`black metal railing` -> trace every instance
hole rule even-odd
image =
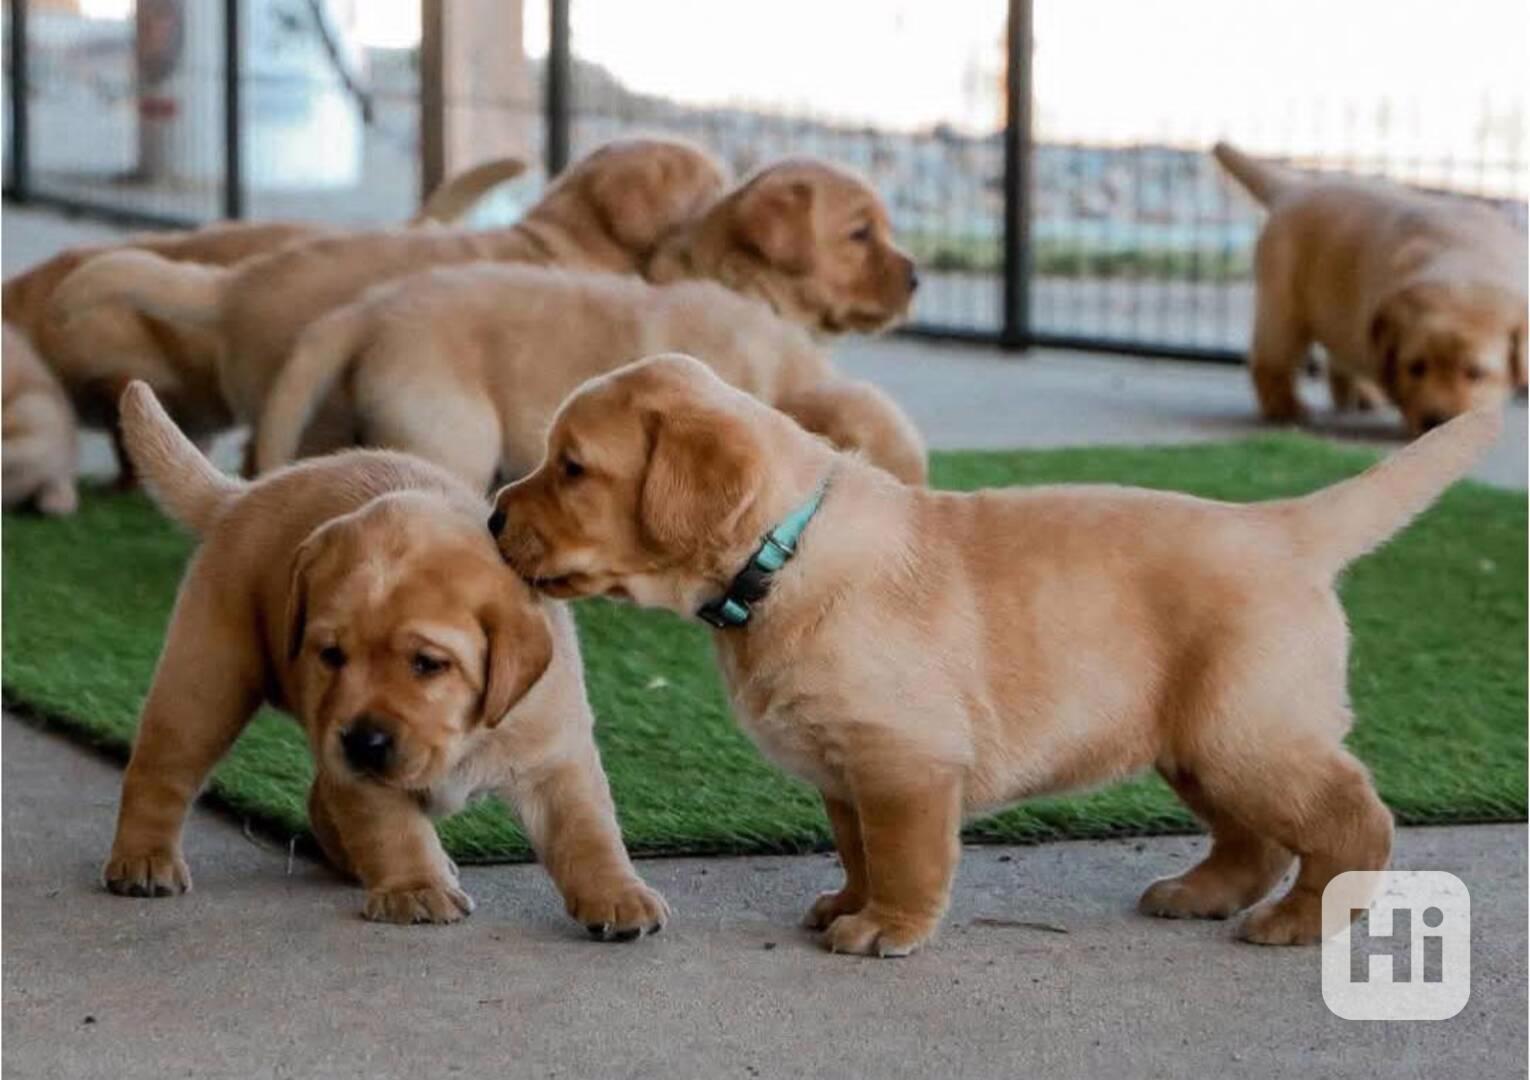
[[[1246,344],[1252,309],[1251,258],[1261,212],[1220,174],[1206,151],[1214,136],[1249,132],[1251,150],[1283,156],[1300,166],[1379,175],[1495,200],[1524,221],[1526,123],[1522,99],[1481,108],[1476,157],[1431,156],[1396,139],[1397,115],[1336,109],[1337,151],[1228,116],[1225,131],[1175,127],[1166,119],[1123,129],[1108,126],[1118,100],[1102,94],[1102,125],[1055,121],[1054,101],[1075,89],[1056,80],[1059,68],[1075,69],[1077,52],[1046,52],[1080,9],[1072,0],[968,0],[964,78],[973,84],[969,115],[892,129],[857,105],[898,87],[870,84],[830,96],[838,63],[802,71],[800,99],[735,96],[724,69],[709,87],[684,83],[697,8],[663,3],[644,5],[645,39],[688,43],[670,61],[681,75],[656,82],[652,69],[634,69],[632,50],[602,48],[612,22],[631,16],[627,0],[520,0],[527,42],[513,61],[522,77],[515,91],[463,89],[442,40],[452,0],[420,0],[420,45],[372,48],[356,70],[326,19],[324,0],[141,0],[136,14],[114,21],[63,15],[61,6],[7,0],[7,197],[149,225],[188,225],[220,216],[289,217],[355,222],[399,220],[449,166],[452,119],[473,110],[521,130],[536,164],[484,218],[512,217],[570,158],[615,135],[638,129],[668,131],[698,139],[741,175],[781,154],[815,153],[863,170],[888,202],[899,237],[920,259],[923,281],[909,333],[1021,347],[1047,345],[1216,360],[1236,360]],[[144,135],[159,109],[188,108],[187,98],[203,109],[156,151],[185,167],[158,171],[144,166]],[[146,44],[183,50],[180,102],[146,89]],[[862,50],[920,49],[920,26],[898,30],[892,18]],[[193,17],[186,42],[155,38],[154,12],[176,8]],[[1123,92],[1155,70],[1114,72]],[[1155,54],[1154,64],[1187,63],[1186,55]]]

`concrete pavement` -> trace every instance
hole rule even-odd
[[[1185,869],[1204,843],[1192,837],[967,849],[951,914],[934,946],[903,961],[828,956],[792,925],[813,894],[837,883],[832,857],[643,860],[639,870],[669,897],[677,916],[660,936],[631,945],[597,945],[563,917],[553,890],[537,866],[465,867],[463,881],[480,906],[458,927],[384,928],[358,918],[360,893],[317,866],[246,838],[237,826],[205,810],[195,811],[186,844],[197,889],[183,899],[135,900],[105,894],[96,877],[110,840],[119,770],[74,746],[8,717],[4,722],[4,1052],[12,1076],[35,1078],[549,1076],[582,1077],[1267,1077],[1287,1073],[1327,1077],[1523,1077],[1526,1065],[1526,832],[1519,826],[1403,830],[1394,864],[1454,871],[1473,891],[1473,997],[1459,1017],[1440,1023],[1363,1023],[1338,1020],[1321,1003],[1317,949],[1264,949],[1234,942],[1229,923],[1160,922],[1133,914],[1134,899],[1151,878]]]

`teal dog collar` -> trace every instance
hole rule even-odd
[[[752,613],[751,605],[763,599],[768,593],[772,576],[794,557],[801,535],[820,507],[828,485],[826,476],[810,497],[768,533],[743,570],[736,575],[723,595],[702,605],[696,613],[700,619],[717,629],[727,629],[747,625]]]

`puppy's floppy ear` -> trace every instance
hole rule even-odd
[[[751,184],[740,196],[735,206],[734,227],[739,240],[773,266],[792,274],[807,274],[814,268],[817,240],[815,186],[803,179],[776,179],[766,176]]]
[[[1379,359],[1378,369],[1379,381],[1382,387],[1395,398],[1398,387],[1399,361],[1398,352],[1402,335],[1402,325],[1408,314],[1403,309],[1409,306],[1409,301],[1405,294],[1395,294],[1380,304],[1372,317],[1368,330],[1368,339],[1373,355]]]
[[[593,209],[613,238],[624,247],[639,252],[650,251],[663,235],[700,210],[708,193],[695,175],[695,163],[656,152],[638,154],[598,168],[588,182],[586,194]]]
[[[541,605],[525,595],[501,595],[479,613],[479,621],[486,638],[484,689],[480,705],[480,721],[490,728],[496,727],[511,709],[545,673],[553,659],[553,639],[546,615]]]
[[[658,550],[674,552],[696,549],[707,537],[728,534],[758,495],[765,476],[761,454],[743,421],[720,410],[690,410],[674,413],[655,412],[649,415],[650,451],[640,497],[639,525],[647,540]]]
[[[309,571],[318,553],[323,538],[316,532],[303,542],[298,549],[294,560],[289,583],[286,612],[286,656],[289,664],[295,661],[301,652],[306,629],[308,580]]]

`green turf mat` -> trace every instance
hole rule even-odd
[[[1524,819],[1526,808],[1526,496],[1463,483],[1396,541],[1350,570],[1342,589],[1354,631],[1352,686],[1358,721],[1350,743],[1375,771],[1383,797],[1405,823]],[[781,852],[824,846],[828,831],[814,792],[782,775],[759,756],[730,719],[703,629],[666,614],[595,601],[578,605],[578,616],[600,741],[629,844],[638,852]],[[190,542],[139,496],[90,494],[78,516],[58,522],[10,515],[4,519],[3,684],[6,702],[118,754],[129,744]],[[947,488],[1071,481],[1128,482],[1235,501],[1306,492],[1360,470],[1370,456],[1283,434],[1214,446],[936,454],[933,480]],[[1085,796],[1042,800],[972,823],[970,837],[999,842],[1181,831],[1194,824],[1159,780],[1146,778]],[[212,795],[229,809],[279,833],[302,832],[311,763],[297,727],[268,713],[253,724],[212,780]],[[450,852],[466,861],[524,858],[528,848],[508,812],[490,799],[441,824]]]

